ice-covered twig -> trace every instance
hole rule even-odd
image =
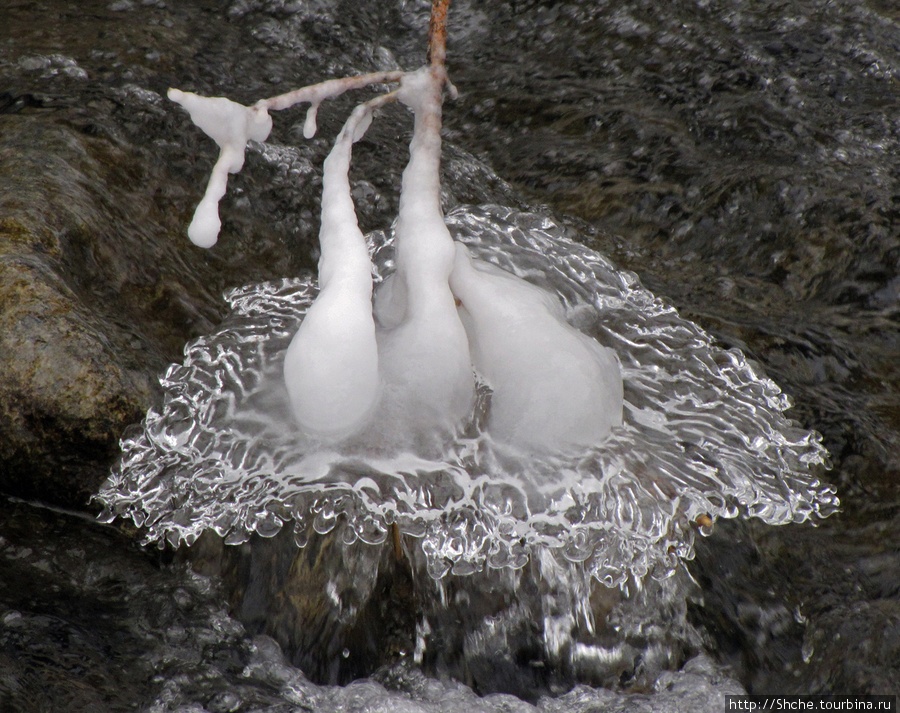
[[[304,135],[308,140],[316,134],[316,114],[321,103],[327,99],[332,99],[350,90],[362,88],[376,84],[399,82],[406,73],[402,71],[389,71],[373,73],[352,77],[338,78],[312,85],[264,100],[259,102],[272,110],[281,110],[289,108],[299,103],[309,102],[310,106],[304,126]]]
[[[379,360],[372,309],[372,271],[365,238],[359,228],[351,195],[348,175],[353,143],[361,138],[370,124],[373,110],[396,97],[389,93],[356,107],[342,129],[324,165],[318,274],[320,292],[311,306],[287,350],[284,365],[285,383],[295,420],[306,434],[327,441],[336,441],[351,435],[368,421],[382,392]]]
[[[339,96],[347,91],[373,85],[400,81],[405,74],[401,71],[389,71],[330,80],[267,99],[263,99],[248,107],[221,97],[207,97],[173,88],[168,91],[169,98],[184,107],[189,113],[193,122],[220,145],[220,155],[211,173],[204,197],[198,205],[188,231],[189,238],[199,247],[210,248],[216,243],[221,224],[217,205],[227,190],[227,174],[239,172],[243,166],[245,149],[249,140],[266,141],[273,126],[268,110],[282,110],[303,102],[311,103],[304,127],[304,136],[311,139],[316,131],[316,113],[322,101]]]
[[[429,39],[428,62],[433,67],[444,68],[446,56],[446,17],[449,6],[451,0],[433,0],[429,26]]]
[[[200,247],[208,248],[215,244],[221,224],[218,213],[218,204],[226,191],[228,173],[237,173],[243,167],[245,146],[249,140],[265,141],[273,126],[265,106],[258,103],[250,108],[221,97],[206,97],[172,88],[168,93],[168,97],[185,108],[190,114],[192,121],[217,143],[220,149],[220,155],[212,171],[204,197],[197,207],[188,232],[190,239]]]
[[[441,93],[446,77],[442,66],[427,66],[404,77],[397,97],[414,111],[414,132],[410,147],[410,158],[402,177],[399,215],[396,225],[396,270],[376,295],[376,313],[380,321],[379,345],[386,385],[389,389],[388,410],[391,416],[406,423],[406,431],[424,437],[445,433],[470,415],[474,399],[474,382],[465,331],[456,312],[455,302],[448,283],[454,260],[454,243],[444,222],[440,203]]]

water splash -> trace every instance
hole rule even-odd
[[[231,544],[243,543],[254,532],[269,538],[286,526],[293,527],[297,544],[304,544],[309,525],[322,535],[340,525],[344,542],[384,543],[392,524],[419,540],[432,577],[524,565],[535,548],[548,549],[560,562],[575,563],[608,587],[633,578],[669,576],[681,558],[692,558],[697,519],[749,515],[777,525],[829,515],[838,505],[833,489],[815,476],[828,457],[817,434],[800,428],[783,416],[791,401],[736,350],[722,350],[699,328],[642,287],[634,274],[616,270],[604,257],[572,240],[565,229],[544,216],[488,206],[458,208],[447,216],[448,228],[478,256],[560,295],[571,321],[620,356],[625,384],[625,425],[598,447],[571,458],[515,459],[478,430],[491,401],[483,388],[470,426],[436,458],[381,453],[370,444],[338,450],[316,449],[293,429],[279,377],[284,351],[316,294],[312,278],[289,279],[241,287],[225,295],[233,310],[218,332],[187,344],[183,365],[172,365],[161,379],[165,401],[122,441],[123,456],[99,494],[108,518],[129,516],[151,542],[192,543],[204,530],[213,530]],[[379,279],[391,272],[393,247],[390,235],[379,232],[368,236]]]

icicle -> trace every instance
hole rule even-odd
[[[204,97],[193,93],[171,88],[168,92],[168,98],[182,106],[190,113],[192,121],[220,146],[220,155],[212,171],[204,197],[196,209],[188,234],[193,243],[207,249],[216,243],[221,224],[218,213],[218,204],[227,189],[227,173],[237,173],[243,167],[245,146],[249,140],[265,141],[272,129],[272,121],[265,106],[258,104],[252,107],[247,107],[222,97]]]
[[[303,134],[307,140],[311,139],[315,136],[317,129],[317,112],[320,104],[317,102],[311,104],[307,112],[306,118],[304,123]]]
[[[387,411],[392,417],[406,422],[406,430],[412,437],[441,435],[471,414],[474,398],[474,382],[465,331],[459,318],[448,282],[455,254],[453,241],[444,223],[441,210],[439,178],[442,74],[428,67],[403,77],[398,98],[415,112],[415,126],[410,148],[410,160],[403,174],[399,214],[396,229],[396,271],[385,293],[378,295],[378,316],[385,317],[378,334],[380,355],[385,382]]]
[[[561,305],[555,296],[489,263],[473,260],[465,247],[458,243],[455,267],[449,281],[454,293],[461,302],[460,313],[467,330],[474,368],[493,390],[488,428],[493,438],[527,451],[562,451],[595,445],[622,423],[623,387],[621,372],[615,353],[572,327],[565,320]]]
[[[324,165],[320,236],[319,294],[303,320],[286,353],[284,367],[285,381],[294,416],[305,433],[329,441],[339,440],[356,432],[369,420],[380,393],[379,363],[372,310],[372,277],[370,260],[364,237],[359,228],[351,195],[348,175],[353,141],[360,139],[371,120],[371,107],[362,104],[350,115]]]

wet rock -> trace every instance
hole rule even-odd
[[[702,589],[692,609],[691,619],[711,634],[711,649],[743,681],[751,693],[897,694],[900,659],[897,636],[900,619],[897,596],[900,579],[900,562],[895,549],[900,523],[872,521],[870,514],[850,511],[833,516],[817,528],[807,526],[791,528],[768,528],[756,522],[720,521],[712,537],[698,543],[696,560],[690,566]]]
[[[168,566],[166,554],[130,547],[130,536],[82,515],[16,503],[0,496],[0,665],[0,711],[22,713],[49,711],[107,711],[149,710],[153,700],[170,700],[182,687],[191,700],[216,702],[219,710],[228,710],[228,700],[263,698],[256,703],[261,707],[267,698],[266,691],[243,689],[241,674],[248,661],[250,645],[239,624],[226,616],[220,595],[210,581],[183,568]],[[222,683],[226,675],[235,685]]]
[[[804,652],[809,665],[803,681],[805,689],[814,692],[842,692],[848,694],[862,695],[877,692],[896,695],[900,678],[900,603],[895,599],[884,599],[837,606],[820,617],[811,625],[804,641]]]
[[[0,447],[3,453],[0,487],[23,496],[73,504],[84,503],[102,478],[116,450],[118,433],[128,424],[138,419],[149,402],[151,386],[147,374],[134,363],[134,354],[124,354],[108,340],[97,320],[79,304],[76,296],[41,257],[26,254],[0,256],[0,299],[4,306],[0,314],[0,359],[5,365],[0,381]]]
[[[212,533],[205,533],[195,545],[181,551],[195,569],[221,578],[233,612],[250,633],[268,635],[278,642],[288,659],[315,682],[325,684],[345,684],[412,656],[420,607],[416,599],[409,562],[392,539],[381,545],[343,545],[339,529],[322,536],[310,530],[307,543],[302,549],[296,546],[291,528],[285,528],[271,539],[255,535],[242,546],[227,546]]]
[[[117,309],[106,298],[117,289],[128,289],[121,274],[100,279],[99,260],[124,248],[111,227],[101,226],[90,190],[85,184],[84,169],[101,170],[90,145],[68,129],[53,124],[3,117],[0,132],[0,260],[0,360],[4,363],[0,385],[0,488],[25,496],[82,506],[97,486],[116,451],[118,437],[124,427],[138,418],[149,403],[153,388],[150,373],[162,363],[161,347],[133,332],[127,311]]]
[[[183,232],[189,197],[172,198],[172,176],[148,154],[109,134],[101,137],[82,112],[22,112],[0,117],[0,358],[0,490],[28,497],[82,508],[107,474],[124,427],[139,420],[152,402],[158,373],[178,357],[186,340],[210,330],[220,317],[222,289],[258,275],[286,271],[291,260],[286,244],[276,241],[248,255],[248,243],[257,237],[252,230],[214,255],[187,248]]]

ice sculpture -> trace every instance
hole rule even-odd
[[[165,400],[122,445],[123,457],[98,495],[108,517],[129,516],[150,540],[191,543],[208,528],[235,545],[255,533],[271,537],[289,522],[301,546],[312,529],[321,534],[342,527],[342,542],[383,543],[391,528],[419,538],[430,575],[465,574],[488,567],[522,567],[535,547],[611,586],[651,574],[665,578],[691,551],[697,525],[744,513],[777,525],[830,514],[838,504],[833,490],[815,476],[827,457],[818,435],[798,428],[783,416],[789,400],[737,352],[724,352],[698,328],[547,218],[493,206],[463,207],[443,218],[439,184],[441,93],[447,84],[440,43],[432,48],[432,64],[415,72],[384,72],[325,82],[246,106],[172,90],[171,94],[220,145],[222,153],[191,229],[197,244],[212,245],[218,231],[217,203],[230,170],[240,168],[247,140],[267,135],[268,112],[310,102],[304,134],[313,135],[318,104],[349,89],[394,82],[400,87],[355,109],[325,164],[319,277],[247,286],[227,294],[233,312],[217,333],[186,345],[184,364],[172,366],[161,380]],[[394,234],[360,235],[347,177],[352,145],[380,104],[398,99],[414,110],[415,126]],[[287,395],[266,386],[283,377]],[[567,319],[577,310],[582,332]],[[473,369],[487,387],[476,391]]]
[[[438,456],[428,459],[400,453],[390,457],[308,450],[295,429],[285,426],[290,412],[286,397],[278,391],[274,400],[267,385],[280,378],[282,356],[317,295],[312,276],[244,286],[225,295],[232,311],[217,331],[187,344],[183,363],[173,364],[161,379],[164,399],[122,443],[123,456],[99,494],[108,518],[125,516],[141,527],[147,542],[193,542],[203,531],[212,530],[234,545],[257,533],[270,536],[287,526],[303,544],[310,527],[323,534],[339,527],[342,541],[384,542],[392,525],[417,538],[432,575],[523,565],[536,547],[610,585],[652,573],[662,577],[693,551],[697,518],[752,516],[774,525],[820,518],[834,511],[838,500],[818,472],[827,457],[819,436],[784,418],[790,400],[736,350],[719,349],[712,338],[644,288],[633,274],[617,270],[604,257],[573,240],[576,236],[547,217],[496,206],[459,206],[446,216],[448,229],[478,260],[530,279],[561,301],[592,338],[615,347],[625,379],[623,424],[602,443],[567,457],[532,457],[518,467],[499,454],[487,434],[467,431],[448,441]],[[379,232],[367,236],[379,282],[393,259],[393,236]]]
[[[459,310],[468,333],[474,368],[492,390],[488,428],[493,438],[524,450],[573,452],[602,442],[613,428],[622,424],[623,385],[616,354],[566,323],[561,303],[556,296],[489,263],[473,260],[468,250],[460,243],[450,284],[460,303]]]

